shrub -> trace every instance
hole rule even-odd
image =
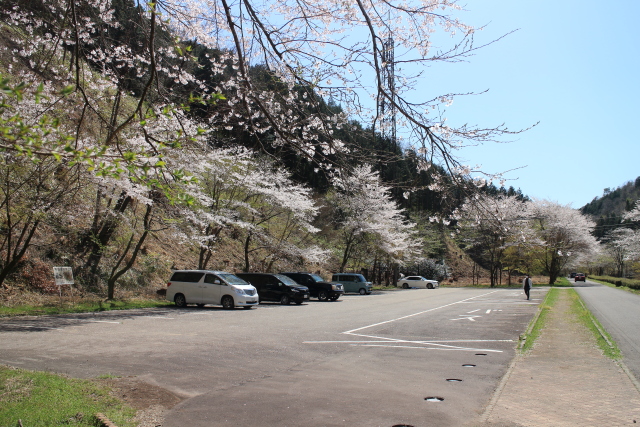
[[[609,276],[588,276],[595,280],[601,281],[612,284],[618,287],[624,286],[636,290],[640,290],[640,280],[613,277]]]

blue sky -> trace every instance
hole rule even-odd
[[[530,197],[545,199],[578,208],[603,194],[605,188],[615,188],[640,176],[640,136],[637,128],[640,97],[640,0],[615,0],[606,4],[590,0],[468,0],[460,16],[465,23],[477,26],[488,25],[476,38],[477,42],[485,42],[514,30],[519,30],[504,39],[481,50],[466,63],[435,65],[427,70],[425,82],[430,92],[445,93],[490,90],[481,96],[457,98],[446,114],[450,124],[471,123],[484,127],[504,123],[512,129],[525,128],[539,121],[535,128],[512,138],[514,142],[465,148],[458,153],[467,165],[481,164],[486,172],[499,172],[520,168],[506,174],[507,186],[512,185]]]

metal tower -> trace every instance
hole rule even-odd
[[[378,101],[378,112],[380,119],[380,133],[382,137],[391,140],[394,144],[396,141],[396,110],[394,102],[395,100],[395,80],[394,71],[395,67],[394,54],[394,39],[390,36],[382,43],[381,62],[381,80],[383,88],[389,95],[391,100],[384,96],[379,96]]]

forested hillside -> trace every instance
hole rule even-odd
[[[606,188],[601,197],[596,197],[589,203],[584,206],[580,209],[582,213],[593,217],[596,221],[597,225],[595,231],[595,235],[600,239],[604,238],[612,231],[619,227],[623,220],[623,215],[633,210],[638,200],[640,200],[640,176],[633,181],[630,181],[619,187],[613,190]]]

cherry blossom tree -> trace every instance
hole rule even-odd
[[[515,196],[498,196],[482,195],[467,201],[453,216],[459,220],[460,231],[460,238],[468,252],[476,254],[488,267],[490,274],[490,283],[492,288],[497,285],[509,251],[519,253],[541,243],[535,235],[530,225],[531,218],[530,209],[530,204]],[[521,268],[528,271],[531,266],[521,265],[517,262],[512,262],[511,268]]]
[[[539,259],[549,276],[549,284],[553,284],[560,275],[563,268],[572,262],[576,263],[594,256],[599,250],[599,245],[592,233],[595,223],[590,219],[569,206],[543,200],[533,200],[531,207],[531,214],[534,218],[533,225],[537,233],[544,243],[539,252]]]
[[[318,210],[312,197],[310,189],[292,182],[285,171],[272,161],[242,148],[224,149],[204,149],[189,163],[189,170],[197,180],[186,190],[196,202],[193,206],[184,207],[182,216],[187,219],[190,230],[187,235],[199,246],[199,268],[206,268],[224,231],[234,231],[244,236],[244,270],[250,270],[250,253],[264,251],[268,253],[263,263],[267,268],[280,258],[303,258],[310,262],[319,262],[326,254],[305,237],[318,231],[312,224]],[[252,247],[257,241],[258,247]]]
[[[75,209],[74,205],[79,199],[78,195],[83,192],[85,173],[82,168],[58,163],[53,158],[45,159],[35,164],[21,156],[6,152],[0,155],[0,287],[4,287],[4,282],[7,276],[15,272],[31,246],[35,244],[44,245],[55,243],[56,239],[51,233],[39,233],[43,228],[48,229],[66,221],[74,215]]]
[[[340,267],[341,273],[345,269],[352,255],[359,245],[365,245],[373,254],[378,251],[387,255],[393,260],[402,261],[404,257],[409,258],[415,253],[419,242],[414,237],[415,228],[413,224],[407,221],[402,211],[390,197],[390,188],[382,184],[378,175],[368,164],[354,169],[352,173],[341,173],[336,175],[334,179],[335,193],[330,197],[335,213],[335,220],[342,246],[342,259]]]

